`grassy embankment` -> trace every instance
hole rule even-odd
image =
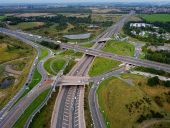
[[[31,66],[36,53],[35,49],[34,49],[30,46],[12,37],[11,37],[1,34],[0,37],[0,45],[1,43],[0,50],[0,55],[1,53],[0,61],[1,65],[0,66],[1,69],[0,81],[9,76],[5,69],[6,65],[11,65],[14,70],[18,71],[22,71],[23,72],[19,75],[14,75],[15,79],[17,79],[15,83],[14,83],[8,87],[3,89],[0,89],[1,98],[0,99],[0,108],[2,108],[16,93],[23,85],[26,79],[29,72],[29,70]]]
[[[169,119],[170,117],[169,113],[170,111],[170,104],[169,100],[170,96],[170,89],[166,87],[159,85],[152,87],[148,85],[147,84],[147,78],[143,76],[131,74],[122,74],[120,77],[129,83],[127,83],[119,79],[114,77],[107,79],[106,80],[102,82],[97,91],[100,108],[101,111],[104,117],[106,122],[109,122],[107,126],[117,128],[125,126],[128,128],[135,127],[140,123],[139,119],[142,119],[143,121],[153,119],[151,118],[156,118],[154,114],[152,116],[151,111],[151,110],[158,114],[159,115],[160,114],[164,115],[164,119]],[[164,126],[167,124],[162,123],[158,123]],[[128,84],[131,83],[130,85]]]
[[[100,110],[102,113],[107,125],[107,127],[112,128],[112,127],[116,128],[120,128],[126,126],[126,128],[130,128],[135,127],[138,125],[137,121],[142,114],[144,116],[148,114],[150,115],[150,111],[152,110],[155,112],[159,112],[161,111],[157,104],[146,94],[137,87],[135,86],[130,85],[123,81],[117,78],[113,77],[112,77],[108,79],[107,79],[101,83],[97,91],[100,108]],[[137,81],[144,81],[144,79],[137,79]]]
[[[92,76],[96,76],[111,70],[111,69],[116,68],[117,68],[119,64],[120,64],[122,63],[114,60],[113,60],[105,58],[98,57],[96,58],[95,58],[94,62],[93,62],[91,67],[89,71],[89,75]]]
[[[25,124],[30,115],[34,112],[34,109],[35,111],[37,107],[38,109],[38,107],[45,99],[49,92],[49,89],[46,90],[39,95],[28,107],[24,112],[19,118],[13,127],[16,128],[22,128]]]
[[[56,99],[58,94],[59,88],[59,86],[56,90],[56,92],[52,93],[52,95],[47,104],[49,104],[45,106],[41,109],[40,113],[37,113],[35,117],[33,119],[29,127],[32,128],[45,128],[43,127],[49,128],[51,124],[51,122],[52,114],[55,102]]]

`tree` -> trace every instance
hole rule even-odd
[[[149,86],[153,86],[158,85],[160,81],[158,77],[159,76],[154,76],[156,77],[149,78],[147,82],[147,83]]]

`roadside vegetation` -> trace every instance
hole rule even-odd
[[[139,66],[137,67],[135,67],[134,70],[141,71],[141,72],[145,72],[157,75],[168,77],[170,77],[170,73],[166,72],[162,70],[158,70],[156,69],[150,68]]]
[[[0,104],[0,108],[2,108],[18,91],[24,84],[32,64],[33,60],[35,57],[36,51],[30,46],[21,41],[14,38],[6,35],[0,34],[0,55],[1,53],[0,62]],[[4,81],[7,81],[7,83],[4,83]]]
[[[30,128],[49,128],[51,124],[51,120],[54,106],[58,93],[59,89],[59,87],[57,87],[56,90],[56,92],[52,93],[52,95],[48,102],[47,101],[47,105],[44,106],[39,113],[36,114],[31,123],[29,127]]]
[[[118,68],[118,65],[122,63],[114,60],[113,60],[105,58],[97,57],[96,57],[93,62],[91,67],[89,71],[89,75],[91,76],[95,76],[100,75],[104,73],[113,69],[114,68]]]
[[[13,127],[15,128],[19,128],[24,127],[25,124],[28,119],[31,115],[45,99],[49,92],[49,89],[46,90],[39,95],[28,107],[20,117],[17,121]]]
[[[46,57],[48,54],[48,50],[45,48],[41,48],[40,55],[38,59],[39,61]]]
[[[135,49],[134,45],[130,44],[126,42],[112,40],[110,42],[109,40],[103,49],[104,51],[109,52],[120,55],[127,56],[132,56],[133,58]]]
[[[85,86],[84,102],[84,111],[86,126],[86,128],[92,128],[93,126],[93,122],[90,110],[88,98],[89,93],[93,83],[88,83],[90,84]]]
[[[135,86],[130,85],[126,80],[128,81],[129,79],[128,75],[123,75],[124,81],[118,78],[112,77],[103,81],[100,85],[97,91],[98,99],[100,107],[100,110],[106,122],[107,127],[113,128],[118,128],[126,126],[126,128],[137,127],[137,125],[144,121],[144,120],[148,120],[152,118],[164,118],[166,114],[163,112],[150,96],[146,95],[138,86],[139,85],[135,83],[142,82],[146,82],[144,78],[142,77],[138,77],[134,76],[133,83]]]

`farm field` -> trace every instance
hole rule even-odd
[[[140,120],[141,116],[150,115],[151,117],[153,116],[151,113],[152,111],[156,113],[157,112],[163,114],[161,111],[160,107],[156,104],[152,98],[145,93],[138,87],[130,84],[125,81],[123,81],[119,78],[111,77],[111,78],[104,80],[100,85],[97,91],[100,108],[101,113],[102,113],[107,125],[107,127],[112,128],[121,128],[125,126],[128,128],[136,127],[140,124]],[[139,80],[139,81],[143,81],[143,79],[136,79],[136,81]],[[138,104],[135,108],[134,104]],[[137,103],[141,102],[140,103],[140,104]]]
[[[134,52],[135,48],[134,45],[130,44],[126,42],[112,40],[110,41],[108,41],[108,42],[103,49],[104,51],[109,52],[116,54],[127,56],[134,56]]]
[[[170,14],[149,14],[151,15],[147,14],[141,14],[143,15],[138,15],[147,21],[150,22],[170,22]]]
[[[91,67],[89,71],[89,75],[92,76],[96,76],[111,70],[111,69],[116,68],[117,68],[118,65],[122,63],[114,60],[113,60],[105,58],[97,57],[93,62]]]

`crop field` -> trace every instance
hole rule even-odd
[[[105,58],[98,57],[96,58],[95,58],[94,62],[93,62],[91,67],[89,71],[89,75],[92,76],[96,76],[111,70],[111,69],[115,68],[120,64],[122,63],[114,60],[113,60]]]
[[[147,21],[150,22],[170,22],[170,14],[144,14],[142,15],[138,15]]]
[[[153,100],[137,87],[135,86],[130,85],[124,81],[118,78],[112,77],[111,78],[104,80],[100,85],[97,91],[99,104],[100,106],[100,110],[106,122],[108,128],[122,128],[125,126],[128,128],[137,127],[138,124],[137,121],[141,115],[145,115],[150,114],[150,110],[157,112],[160,112],[160,108],[158,106]],[[138,104],[140,101],[141,105],[134,106],[134,104]]]
[[[104,51],[109,52],[120,55],[129,56],[134,56],[134,52],[135,48],[134,45],[130,44],[126,42],[116,41],[111,40],[111,41],[108,42],[103,49]]]

